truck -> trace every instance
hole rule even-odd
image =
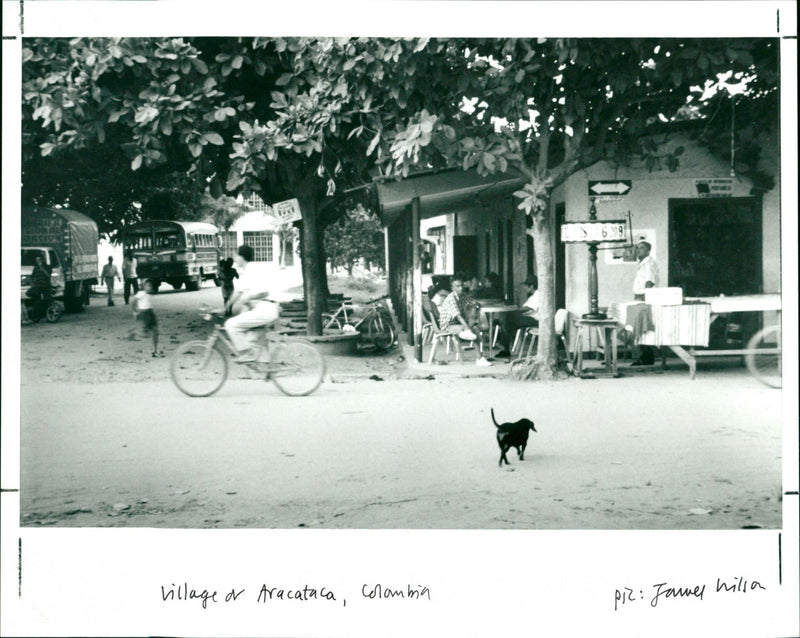
[[[63,301],[65,309],[70,312],[80,312],[89,302],[91,286],[98,283],[98,231],[96,223],[84,214],[68,209],[59,209],[34,206],[23,206],[21,213],[21,286],[23,299],[30,284],[30,278],[37,256],[41,255],[51,271],[51,283],[56,288],[55,297]]]

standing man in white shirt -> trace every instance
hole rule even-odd
[[[125,254],[122,265],[123,277],[123,293],[125,304],[128,304],[132,287],[134,296],[139,293],[138,276],[138,262],[134,255],[132,250],[128,250]]]
[[[658,268],[654,258],[650,255],[651,249],[651,244],[646,241],[640,241],[636,247],[636,256],[639,263],[637,269],[634,281],[633,288],[634,298],[643,302],[645,289],[658,286]]]
[[[225,321],[225,328],[239,354],[236,362],[245,363],[255,360],[256,353],[253,347],[256,338],[252,331],[256,328],[275,323],[279,315],[279,304],[269,300],[269,286],[253,269],[254,250],[251,246],[241,245],[238,250],[236,261],[240,275],[235,289],[225,307],[226,311],[232,309],[236,303],[240,305],[239,313]]]
[[[650,254],[651,244],[645,241],[640,241],[636,247],[636,255],[639,262],[634,280],[633,291],[635,300],[644,302],[646,289],[656,287],[658,283],[658,270],[656,262]],[[653,346],[639,345],[634,350],[636,358],[632,364],[634,366],[653,365],[655,361],[656,350]]]

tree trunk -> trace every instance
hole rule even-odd
[[[558,374],[558,354],[554,323],[555,310],[554,303],[555,296],[554,283],[554,259],[552,245],[552,236],[549,212],[544,214],[538,214],[533,216],[533,235],[538,282],[539,300],[539,333],[537,353],[535,359],[534,366],[527,378],[539,380],[547,380],[555,378]]]
[[[302,225],[301,234],[303,283],[307,314],[307,335],[317,336],[322,334],[322,323],[321,316],[324,309],[325,296],[321,285],[319,255],[316,206],[312,198],[302,198],[300,203],[302,218]]]
[[[322,293],[324,311],[328,311],[330,310],[327,306],[327,301],[331,296],[331,295],[328,283],[327,270],[327,264],[328,260],[324,239],[324,229],[318,229],[318,253],[319,275],[319,283]]]

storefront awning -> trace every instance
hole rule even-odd
[[[525,181],[519,173],[511,172],[486,176],[481,176],[474,170],[453,169],[434,173],[411,176],[400,181],[385,181],[377,183],[382,225],[389,226],[408,208],[415,197],[420,197],[420,217],[425,218],[456,211],[464,206],[488,201],[511,193],[522,188]]]

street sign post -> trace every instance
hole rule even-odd
[[[611,220],[607,221],[597,220],[596,199],[603,195],[597,194],[590,197],[591,202],[589,220],[566,222],[561,225],[561,241],[565,243],[584,243],[588,245],[590,262],[589,293],[590,306],[589,313],[583,315],[582,318],[595,320],[606,319],[606,314],[599,312],[598,299],[597,253],[599,243],[612,242],[626,242],[628,237],[628,228],[626,220]],[[604,191],[606,187],[627,192],[631,186],[631,182],[622,180],[613,184],[606,182],[589,182],[591,195],[592,184],[600,185],[599,190]]]

